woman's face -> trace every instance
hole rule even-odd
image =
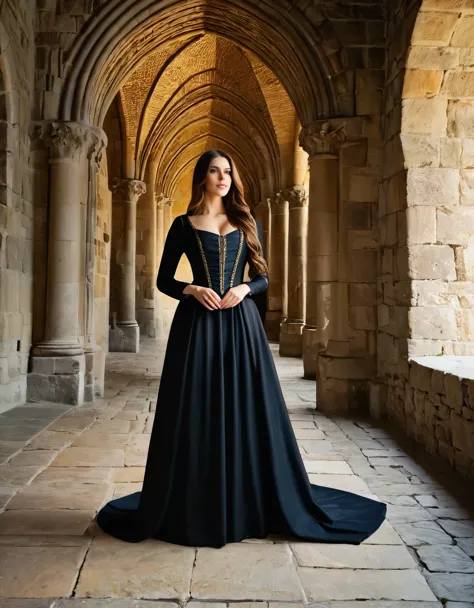
[[[228,193],[232,182],[231,173],[231,168],[228,160],[224,157],[216,157],[211,160],[208,170],[205,185],[206,192],[210,194],[215,194],[223,197]]]

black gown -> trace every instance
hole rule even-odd
[[[251,292],[237,305],[227,309],[208,310],[193,296],[182,293],[187,283],[174,279],[175,270],[183,253],[188,257],[193,271],[193,284],[212,287],[221,297],[231,286],[242,283],[249,250],[242,230],[237,229],[223,236],[194,227],[186,214],[175,218],[167,236],[157,279],[157,289],[179,300],[171,326],[163,366],[142,491],[110,501],[98,513],[98,524],[107,534],[134,543],[151,537],[179,545],[219,547],[248,538],[263,538],[272,532],[315,542],[359,544],[380,526],[386,516],[386,505],[372,499],[310,483],[294,434],[265,332],[253,296],[267,289],[267,275],[258,275],[249,282]]]

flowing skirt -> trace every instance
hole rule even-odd
[[[142,491],[108,502],[98,514],[98,524],[108,534],[129,542],[137,542],[151,537],[179,545],[219,547],[248,538],[263,538],[270,533],[283,534],[314,542],[359,544],[381,526],[386,514],[386,504],[348,492],[310,484],[292,427],[267,339],[255,302],[249,297],[230,309],[208,311],[194,298],[185,298],[179,302],[170,330],[163,366]]]

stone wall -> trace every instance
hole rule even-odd
[[[411,360],[408,367],[408,377],[398,380],[390,393],[388,408],[390,418],[403,428],[407,435],[423,445],[429,453],[438,454],[447,460],[451,466],[470,479],[474,479],[474,379],[465,379],[453,373],[447,373],[427,366],[421,357],[419,361]],[[470,356],[472,366],[474,362]]]
[[[28,157],[30,145],[28,131],[32,96],[34,61],[34,10],[28,0],[19,0],[15,2],[2,2],[0,16],[0,243],[0,407],[24,402],[26,397],[26,377],[29,351],[32,339],[33,263],[35,232],[33,222],[34,213],[32,201]]]

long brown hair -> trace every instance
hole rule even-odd
[[[262,255],[262,248],[258,237],[257,226],[249,207],[244,198],[242,182],[232,157],[224,151],[213,149],[207,151],[201,155],[196,164],[193,175],[191,199],[187,209],[189,215],[200,214],[204,203],[205,185],[211,161],[217,157],[222,157],[228,160],[231,170],[231,185],[229,191],[223,198],[223,202],[228,219],[232,225],[243,230],[249,249],[249,275],[251,279],[258,274],[268,274],[268,266]]]

